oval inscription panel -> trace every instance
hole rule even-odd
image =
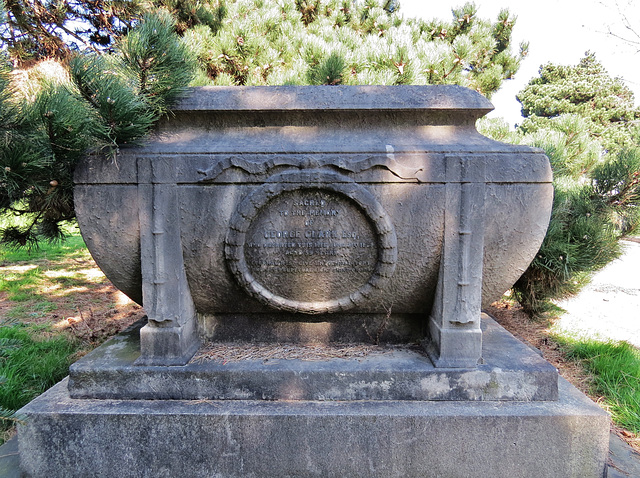
[[[238,281],[251,295],[273,307],[294,312],[323,313],[350,309],[370,297],[393,273],[397,256],[395,232],[390,220],[378,202],[366,189],[342,176],[331,173],[321,173],[322,179],[342,182],[309,185],[291,182],[291,175],[287,175],[288,182],[268,183],[260,187],[241,202],[232,219],[225,247],[225,253],[230,269]]]

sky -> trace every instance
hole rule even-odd
[[[622,16],[627,16],[640,36],[640,0],[516,0],[475,0],[479,17],[495,21],[501,9],[507,7],[517,18],[513,34],[515,52],[521,41],[529,41],[529,54],[524,60],[515,78],[504,82],[501,89],[490,99],[497,109],[488,116],[505,118],[512,127],[521,121],[520,104],[515,98],[516,94],[525,87],[531,78],[536,77],[540,66],[549,62],[565,65],[576,65],[588,50],[593,52],[612,77],[620,77],[634,92],[636,105],[640,104],[640,44],[635,48],[607,33],[608,30],[630,37],[634,34],[625,29]],[[439,18],[448,20],[452,18],[451,9],[463,5],[466,0],[400,0],[400,12],[406,17],[420,17],[426,19]]]

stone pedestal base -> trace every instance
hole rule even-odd
[[[605,413],[564,380],[560,378],[560,400],[543,402],[395,401],[273,401],[117,400],[73,399],[69,397],[66,379],[20,410],[28,417],[19,430],[21,465],[27,474],[34,477],[181,477],[278,477],[422,477],[470,477],[603,478],[608,447],[609,421]]]
[[[483,322],[483,364],[473,369],[444,369],[434,367],[426,356],[406,348],[356,359],[329,359],[320,361],[288,360],[197,361],[181,366],[139,365],[139,334],[136,326],[112,339],[72,366],[69,377],[19,411],[27,418],[18,433],[22,468],[32,477],[198,478],[373,477],[495,478],[504,477],[603,478],[608,448],[609,419],[607,414],[558,375],[554,368],[486,316]]]
[[[467,400],[548,401],[558,399],[558,371],[534,351],[516,339],[486,315],[483,320],[483,364],[468,369],[435,367],[429,358],[415,348],[382,347],[375,353],[354,358],[325,358],[321,360],[283,359],[279,360],[245,359],[239,361],[211,360],[193,360],[184,366],[140,365],[140,339],[146,327],[139,330],[139,324],[118,335],[71,366],[69,388],[71,398],[83,399],[164,400],[298,400],[309,401],[396,400]]]

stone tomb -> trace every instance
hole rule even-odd
[[[21,410],[29,419],[18,431],[22,466],[30,476],[351,477],[514,477],[603,477],[608,441],[608,416],[557,375],[555,368],[480,312],[514,283],[537,252],[548,223],[553,195],[549,163],[542,151],[495,142],[478,134],[474,122],[492,108],[481,95],[457,86],[247,87],[194,89],[144,146],[122,149],[115,161],[89,156],[76,170],[77,213],[83,235],[97,263],[116,286],[145,307],[149,322],[126,331],[73,365],[68,378]],[[284,349],[303,350],[303,355],[277,355]]]

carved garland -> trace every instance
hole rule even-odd
[[[381,288],[393,274],[397,259],[397,240],[393,224],[389,216],[373,195],[362,186],[341,174],[316,170],[281,173],[273,176],[241,201],[232,217],[225,242],[225,256],[230,270],[238,282],[250,295],[263,303],[280,310],[312,314],[317,314],[344,311],[362,303],[372,296],[375,290]],[[255,279],[246,262],[244,249],[247,231],[265,206],[274,198],[283,193],[298,190],[310,190],[329,191],[340,194],[357,206],[373,225],[377,237],[378,255],[376,265],[368,281],[356,291],[337,299],[310,302],[293,300],[276,295]]]

